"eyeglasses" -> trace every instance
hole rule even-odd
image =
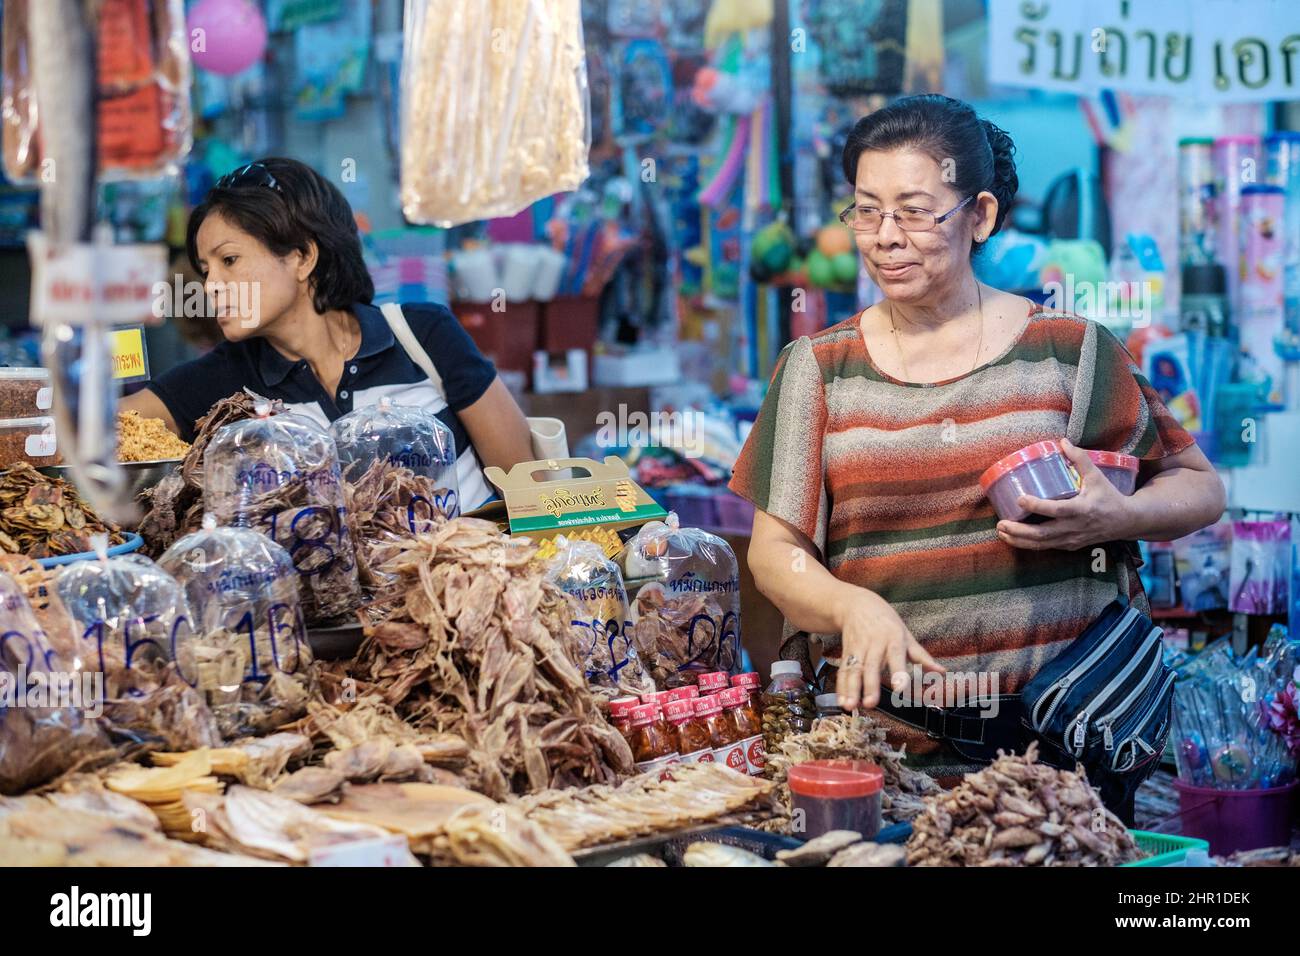
[[[955,207],[942,215],[937,216],[931,211],[913,207],[903,206],[891,213],[885,212],[876,206],[854,204],[847,207],[838,215],[842,223],[855,231],[870,234],[878,232],[885,217],[892,218],[901,230],[909,232],[929,231],[947,220],[971,202],[975,198],[972,194]]]
[[[281,191],[279,183],[272,173],[261,163],[250,163],[235,170],[217,180],[213,189],[224,189],[265,186],[277,191]]]

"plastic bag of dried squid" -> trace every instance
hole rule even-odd
[[[101,550],[100,558],[68,564],[60,572],[55,586],[57,595],[73,621],[85,651],[81,663],[85,668],[103,672],[107,697],[114,700],[127,694],[146,693],[164,683],[167,664],[176,660],[181,676],[193,686],[197,680],[192,668],[184,667],[187,646],[195,637],[194,619],[184,592],[172,576],[140,554],[106,558]]]
[[[248,528],[223,528],[208,514],[201,530],[181,538],[158,561],[182,586],[194,614],[195,638],[189,643],[182,671],[193,673],[226,738],[265,733],[302,715],[312,684],[312,655],[299,602],[299,575],[287,551],[261,533]]]
[[[558,536],[555,540],[557,553],[547,564],[547,577],[574,599],[578,612],[572,622],[581,635],[582,665],[588,683],[596,690],[607,689],[621,696],[653,692],[656,688],[644,670],[631,638],[632,624],[629,614],[627,594],[619,566],[608,558],[600,544]]]
[[[681,527],[675,513],[670,513],[666,522],[648,522],[627,544],[624,554],[625,579],[636,592],[630,606],[633,643],[657,685],[670,688],[698,682],[699,674],[717,671],[739,674],[741,665],[741,636],[739,580],[737,559],[726,541],[701,529]]]
[[[400,553],[398,542],[417,534],[431,532],[442,520],[460,515],[456,446],[450,429],[433,414],[419,407],[396,405],[383,397],[377,405],[359,409],[337,419],[329,429],[337,448],[357,553],[359,578],[366,593],[372,596],[396,582],[397,575],[383,569],[384,564]]]
[[[94,719],[102,710],[104,697],[103,674],[59,656],[42,630],[21,586],[8,575],[0,572],[0,794],[15,794],[47,781],[68,770],[86,754],[108,749],[107,739]]]
[[[269,406],[259,405],[255,417],[223,426],[213,437],[204,454],[204,508],[220,525],[246,527],[261,531],[288,552],[300,576],[300,603],[308,626],[338,621],[361,603],[356,561],[335,445],[329,434],[312,420],[291,413],[271,414]]]

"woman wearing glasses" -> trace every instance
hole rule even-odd
[[[356,408],[377,404],[380,398],[431,409],[452,430],[458,453],[458,484],[463,508],[470,511],[492,497],[481,470],[483,463],[506,467],[532,458],[527,421],[492,367],[447,308],[432,304],[404,305],[395,321],[370,304],[374,293],[351,208],[339,190],[310,167],[290,159],[266,159],[240,168],[219,180],[189,218],[186,251],[200,275],[225,341],[207,355],[157,376],[148,388],[123,400],[123,407],[163,420],[178,436],[193,441],[196,421],[217,401],[245,387],[325,424]],[[437,380],[422,370],[431,360]],[[403,344],[407,328],[414,336]]]
[[[972,258],[1002,225],[1018,186],[1011,138],[958,100],[926,94],[904,98],[857,122],[844,149],[843,170],[856,195],[840,218],[853,230],[864,267],[885,296],[876,306],[784,348],[759,417],[736,466],[731,488],[757,505],[749,562],[757,584],[788,619],[783,657],[802,657],[810,635],[818,635],[824,657],[839,668],[835,682],[844,708],[875,708],[891,688],[940,687],[923,672],[981,674],[1002,694],[1013,694],[1117,596],[1117,586],[1143,604],[1133,566],[1109,543],[1176,539],[1217,520],[1225,507],[1223,485],[1189,434],[1171,417],[1118,340],[1098,324],[984,285],[973,275]],[[1024,501],[1041,523],[999,522],[977,479],[990,464],[1033,442],[1061,438],[1084,480],[1082,493],[1066,502]],[[971,763],[936,738],[890,718],[883,718],[919,764],[941,778],[971,770]],[[1131,498],[1121,496],[1079,448],[1129,453],[1141,459],[1140,487]]]

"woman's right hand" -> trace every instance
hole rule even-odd
[[[836,682],[841,707],[848,712],[857,708],[871,709],[878,705],[882,671],[891,674],[891,687],[899,691],[908,684],[908,662],[934,673],[943,673],[944,669],[922,647],[890,604],[873,591],[850,585],[846,600],[837,602],[837,617],[842,644],[839,670]]]

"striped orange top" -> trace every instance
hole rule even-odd
[[[1169,413],[1122,344],[1105,327],[1073,315],[1048,313],[1035,305],[1021,334],[1002,354],[968,374],[934,384],[905,383],[893,378],[874,365],[855,317],[787,345],[779,359],[767,396],[735,467],[730,488],[767,512],[790,523],[814,541],[832,575],[873,590],[891,603],[920,643],[950,671],[995,676],[998,693],[1014,693],[1088,624],[1122,590],[1144,607],[1140,583],[1117,545],[1099,560],[1091,547],[1077,551],[1029,551],[1005,545],[996,535],[997,516],[977,479],[991,463],[1033,442],[1064,437],[1082,448],[1123,452],[1151,461],[1186,449],[1194,440]],[[915,763],[943,777],[970,769],[959,757],[902,724],[891,721],[895,743],[906,743]],[[783,656],[800,658],[808,640],[787,625]],[[830,661],[838,660],[839,635],[815,635]]]

